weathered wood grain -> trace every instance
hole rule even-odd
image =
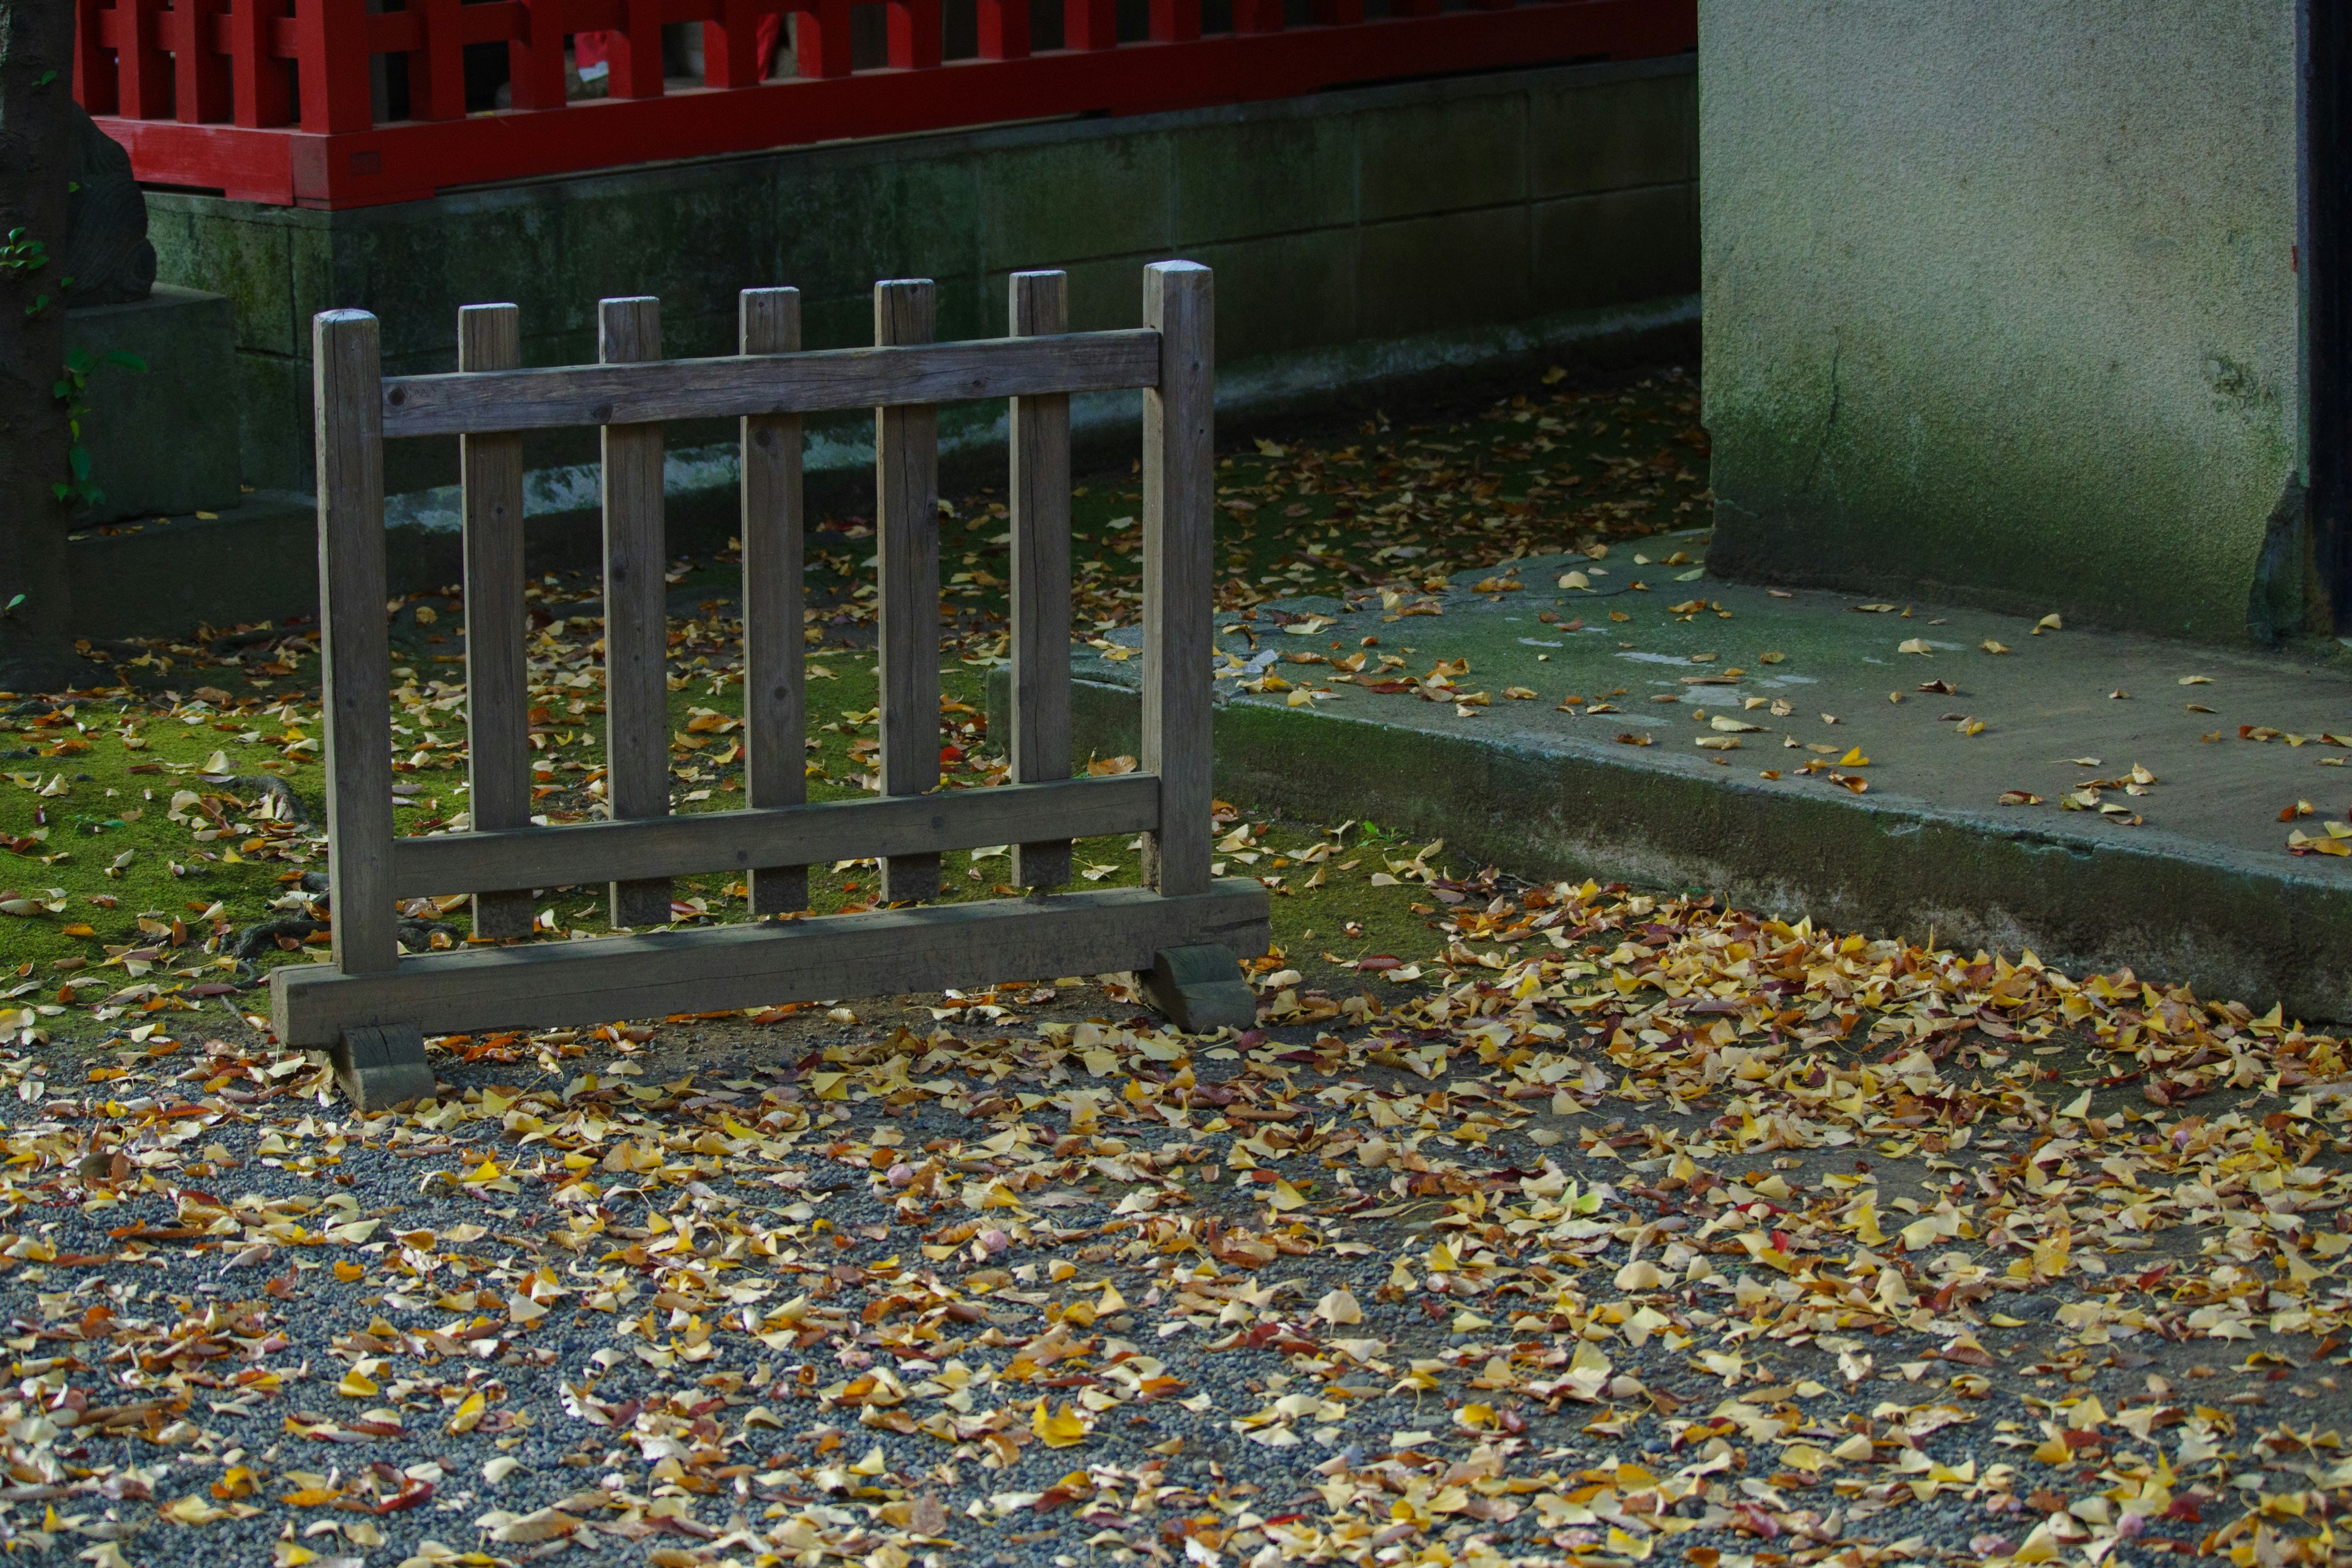
[[[394,835],[382,451],[379,322],[366,311],[331,310],[313,317],[313,353],[323,699],[327,725],[324,758],[334,964],[341,973],[354,975],[392,971],[400,956],[390,870]]]
[[[1141,768],[1160,777],[1162,822],[1157,832],[1146,836],[1143,866],[1147,884],[1169,895],[1194,894],[1209,886],[1212,844],[1211,747],[1213,584],[1213,301],[1211,272],[1195,263],[1155,263],[1145,269],[1144,320],[1162,336],[1160,384],[1144,391],[1143,630]]]
[[[390,378],[382,395],[385,434],[395,437],[845,409],[1131,388],[1151,384],[1159,375],[1160,344],[1152,331],[1126,330],[1045,338],[1014,338],[822,351],[779,356],[729,356],[670,361],[621,372],[610,363],[530,369],[492,376],[421,375]]]
[[[530,806],[522,437],[515,433],[467,434],[460,441],[467,692],[468,812],[473,827],[484,830],[519,829],[530,825]],[[462,307],[458,325],[458,363],[460,373],[507,371],[521,366],[520,309],[510,302]],[[519,938],[530,935],[535,916],[530,885],[477,892],[472,902],[473,934],[480,938]]]
[[[324,1046],[343,1029],[390,1021],[411,1022],[428,1033],[586,1023],[797,1001],[966,986],[1057,972],[1094,973],[1149,968],[1158,950],[1212,942],[1253,956],[1268,947],[1268,893],[1253,880],[1231,879],[1190,896],[1167,898],[1139,888],[1066,893],[1045,900],[957,904],[698,930],[650,932],[575,942],[481,948],[404,958],[393,973],[355,976],[322,966],[279,969],[274,977],[274,1029],[283,1045]]]
[[[900,858],[1007,843],[1052,832],[1088,837],[1144,832],[1159,824],[1158,781],[1139,773],[760,809],[692,814],[493,833],[471,832],[404,837],[394,843],[391,887],[395,897],[440,896],[488,887],[551,887],[609,879],[635,880],[718,871],[744,872],[797,856],[813,862],[880,856]]]
[[[1012,730],[1008,743],[1012,777],[1020,783],[1066,779],[1070,770],[1071,507],[1069,397],[1056,392],[1013,398],[1010,422]],[[1010,321],[1015,336],[1059,334],[1067,329],[1067,275],[1060,271],[1015,272],[1010,279]],[[1018,843],[1013,852],[1013,885],[1035,889],[1056,887],[1071,879],[1071,841],[1063,837]]]
[[[921,795],[940,783],[939,555],[936,407],[924,404],[879,407],[876,413],[878,597],[877,671],[880,707],[878,770],[883,795]],[[877,346],[929,342],[936,329],[935,288],[929,279],[877,281],[874,300]],[[889,856],[881,863],[881,899],[887,903],[936,897],[940,871],[938,855]]]
[[[745,803],[753,808],[788,808],[806,800],[803,598],[803,431],[797,414],[745,415],[740,421],[741,473],[740,525],[742,590]],[[740,296],[740,348],[746,356],[794,353],[801,343],[800,296],[794,288],[744,289]],[[807,863],[803,860],[749,868],[751,911],[763,917],[807,908]]]
[[[663,468],[665,434],[659,423],[608,423],[604,426],[602,475],[604,558],[604,653],[607,751],[605,797],[614,819],[659,817],[670,811],[669,788]],[[640,296],[600,301],[600,357],[610,365],[661,358],[659,301]],[[612,882],[610,919],[618,927],[665,924],[670,918],[670,887],[667,879]]]

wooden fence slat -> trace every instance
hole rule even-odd
[[[416,7],[423,18],[423,47],[408,56],[411,119],[421,121],[461,120],[465,113],[461,0],[424,0]]]
[[[562,109],[566,103],[564,13],[567,0],[518,0],[524,9],[525,25],[521,35],[509,42],[509,58],[512,107],[517,110]]]
[[[609,92],[616,100],[662,97],[665,88],[662,31],[667,9],[661,0],[621,0],[621,26],[608,34]]]
[[[233,102],[229,58],[213,47],[213,18],[227,11],[226,0],[178,0],[173,11],[173,38],[174,110],[178,121],[190,124],[222,121],[229,120]]]
[[[104,18],[111,15],[112,7],[100,5],[100,0],[75,0],[77,12],[72,86],[73,98],[93,115],[112,114],[118,110],[117,67],[101,33]]]
[[[1200,893],[1210,885],[1213,805],[1211,771],[1213,552],[1213,300],[1211,271],[1192,262],[1153,263],[1144,270],[1144,321],[1161,334],[1162,353],[1158,385],[1145,390],[1143,417],[1143,554],[1144,627],[1140,767],[1161,779],[1161,819],[1158,832],[1146,836],[1142,867],[1147,884],[1170,896]]]
[[[412,1024],[427,1033],[604,1021],[829,997],[904,993],[1061,972],[1094,973],[1150,967],[1157,951],[1207,942],[1255,954],[1268,946],[1268,892],[1253,881],[1236,878],[1193,897],[1168,899],[1134,888],[1075,891],[1045,902],[997,900],[558,942],[479,948],[407,960],[393,973],[352,977],[302,964],[276,972],[274,1028],[281,1043],[294,1047],[325,1043],[342,1028],[387,1017]]]
[[[878,588],[877,677],[880,697],[879,775],[883,795],[926,794],[940,784],[940,616],[936,408],[929,404],[877,408],[876,415]],[[929,279],[877,281],[874,293],[876,346],[931,342],[936,330],[935,288]],[[886,857],[882,864],[881,898],[886,902],[921,900],[937,896],[940,864],[938,854]]]
[[[380,331],[376,317],[357,310],[331,310],[313,317],[313,349],[320,548],[321,652],[327,730],[325,757],[333,963],[345,975],[391,972],[398,962],[396,914],[391,887],[393,821],[383,489],[380,418]]]
[[[984,59],[1020,59],[1031,55],[1030,0],[978,0],[977,17],[978,57]]]
[[[755,809],[801,806],[806,797],[803,579],[803,437],[800,417],[793,415],[763,415],[740,419],[741,470],[740,525],[742,591],[745,803]],[[796,353],[801,345],[800,296],[794,288],[744,289],[740,296],[740,349],[745,355]],[[749,869],[750,906],[753,915],[774,915],[807,908],[807,869],[805,861],[786,865],[761,864]]]
[[[938,67],[941,62],[943,36],[942,6],[940,0],[889,0],[886,6],[886,57],[891,68],[918,69]]]
[[[116,60],[120,112],[126,118],[151,120],[166,118],[173,88],[172,68],[164,56],[160,35],[164,14],[162,0],[118,0],[114,9],[116,23]]]
[[[795,35],[795,74],[802,78],[842,78],[853,74],[851,0],[807,0],[799,11]]]
[[[1069,401],[1067,394],[1046,394],[1013,398],[1010,428],[1012,680],[1009,754],[1013,780],[1028,784],[1067,778],[1070,771],[1071,502]],[[1015,272],[1010,279],[1009,323],[1014,336],[1066,332],[1067,275],[1060,271]],[[1013,886],[1036,889],[1055,888],[1071,879],[1071,839],[1019,842],[1013,850]]]
[[[1064,0],[1064,46],[1070,50],[1095,50],[1114,47],[1117,42],[1116,0]]]
[[[614,819],[658,817],[670,811],[669,788],[663,470],[665,434],[658,423],[605,423],[601,433],[604,567],[604,655],[607,743],[606,800]],[[659,301],[649,297],[606,299],[600,302],[600,360],[608,365],[661,358]],[[670,886],[667,878],[612,883],[610,918],[616,926],[660,925],[670,919]]]
[[[274,26],[285,16],[284,0],[242,0],[230,11],[229,21],[232,69],[232,115],[236,124],[252,129],[285,125],[290,117],[290,64],[273,56]]]
[[[1089,837],[1149,831],[1159,824],[1159,784],[1150,774],[1135,773],[897,797],[871,797],[774,808],[686,814],[632,821],[597,821],[557,827],[407,837],[394,844],[392,888],[395,897],[436,896],[508,886],[553,887],[615,879],[629,880],[719,871],[740,873],[796,855],[814,861],[924,854],[1003,844],[1053,832]]]
[[[1149,0],[1148,11],[1150,36],[1156,42],[1185,42],[1198,39],[1202,35],[1202,0]]]
[[[373,93],[365,0],[302,0],[293,16],[297,42],[302,132],[325,134],[370,130],[373,125]]]
[[[396,437],[764,414],[793,413],[1135,388],[1157,380],[1160,360],[1159,335],[1145,329],[1033,339],[1014,338],[814,352],[785,359],[733,357],[680,360],[625,370],[597,364],[534,369],[488,376],[423,375],[390,378],[385,384],[383,416],[386,436]]]
[[[469,819],[478,831],[523,828],[530,822],[530,795],[523,510],[523,453],[519,433],[472,434],[460,438]],[[509,302],[462,307],[458,317],[458,363],[461,372],[517,369],[521,358],[519,308]],[[472,907],[473,934],[478,938],[518,938],[530,935],[534,917],[531,883],[476,893]]]

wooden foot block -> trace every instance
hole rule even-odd
[[[425,1059],[421,1031],[412,1025],[352,1026],[343,1030],[329,1050],[338,1082],[356,1110],[373,1112],[436,1093],[436,1078]]]
[[[1143,977],[1150,999],[1179,1029],[1188,1033],[1208,1033],[1223,1026],[1244,1031],[1256,1022],[1256,1003],[1232,950],[1221,945],[1204,944],[1161,949],[1155,952],[1152,967]]]

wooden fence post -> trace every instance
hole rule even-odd
[[[470,826],[476,831],[523,828],[530,819],[528,668],[526,644],[522,437],[515,431],[461,436],[460,445]],[[519,308],[505,302],[460,308],[457,367],[461,373],[521,368]],[[518,938],[530,935],[535,916],[530,888],[474,894],[473,933],[477,938]]]
[[[408,55],[410,118],[419,121],[446,121],[464,118],[465,109],[461,0],[423,0],[412,7],[421,12],[422,47]]]
[[[796,414],[741,417],[741,521],[745,805],[753,808],[796,806],[806,801],[802,420]],[[744,289],[740,296],[740,352],[745,355],[797,353],[801,346],[800,297],[796,288]],[[761,916],[786,913],[807,907],[807,867],[756,868],[748,873],[751,913]]]
[[[665,816],[669,811],[664,505],[664,429],[659,423],[604,426],[602,478],[605,581],[604,626],[607,748],[606,799],[614,820]],[[609,364],[661,359],[659,301],[650,297],[607,299],[600,302],[600,362]],[[668,879],[612,883],[610,919],[615,926],[656,926],[671,919]]]
[[[942,6],[940,0],[889,0],[886,7],[886,57],[890,67],[900,69],[934,68],[941,64],[943,36]],[[984,10],[989,0],[980,0]]]
[[[77,9],[72,89],[74,98],[92,115],[115,113],[118,107],[118,72],[115,61],[110,55],[100,29],[113,10],[96,0],[74,0]]]
[[[1093,50],[1112,48],[1116,44],[1116,0],[1064,0],[1064,47],[1074,50]]]
[[[163,16],[162,0],[117,0],[114,14],[119,111],[125,118],[150,120],[164,118],[173,86],[170,64],[165,60],[160,36]]]
[[[320,543],[321,651],[327,729],[325,759],[333,962],[343,974],[382,973],[398,966],[397,928],[391,878],[394,835],[382,447],[380,333],[376,317],[358,310],[331,310],[313,318],[313,349]]]
[[[609,92],[614,99],[657,98],[665,94],[664,55],[662,34],[666,10],[660,0],[620,0],[621,26],[608,32]]]
[[[1069,399],[1066,393],[1012,398],[1010,443],[1012,517],[1011,567],[1012,658],[1010,762],[1015,784],[1066,779],[1070,774],[1071,500]],[[1015,272],[1010,279],[1010,328],[1012,336],[1051,335],[1067,331],[1066,274],[1060,271]],[[1013,885],[1035,889],[1057,887],[1071,879],[1071,842],[1063,839],[1015,845],[1013,853]]]
[[[175,119],[184,123],[220,122],[231,119],[233,99],[229,57],[214,48],[213,19],[227,10],[226,0],[179,0],[173,12],[173,33]]]
[[[297,0],[294,16],[299,52],[301,130],[313,134],[369,130],[374,124],[365,0]]]
[[[928,404],[878,408],[876,415],[878,588],[877,673],[880,715],[879,774],[883,795],[926,794],[940,784],[940,615],[936,407]],[[929,279],[878,281],[874,289],[877,346],[930,342],[936,329],[935,289]],[[928,900],[938,893],[940,860],[937,854],[884,857],[881,870],[882,902]]]
[[[1015,59],[1027,58],[1032,52],[1029,0],[978,0],[977,41],[979,57],[987,59]]]
[[[1160,780],[1161,820],[1158,832],[1145,835],[1143,867],[1147,884],[1170,896],[1207,892],[1212,843],[1211,721],[1213,529],[1213,333],[1212,274],[1197,263],[1155,262],[1144,270],[1144,321],[1162,334],[1160,383],[1143,392],[1144,627],[1140,767]]]
[[[1150,36],[1156,42],[1190,42],[1202,37],[1202,0],[1149,0],[1148,13]]]
[[[285,125],[289,118],[291,69],[289,62],[276,58],[273,52],[275,24],[285,17],[284,0],[239,0],[229,15],[232,70],[232,114],[236,125],[253,128]]]
[[[795,74],[802,78],[835,78],[852,75],[851,0],[801,0],[795,34]]]

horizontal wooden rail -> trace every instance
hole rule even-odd
[[[400,838],[393,842],[393,896],[408,897],[632,880],[882,856],[929,854],[1046,837],[1089,837],[1155,830],[1159,826],[1159,780],[1138,773],[896,797],[866,798],[804,805]]]
[[[1160,335],[1153,330],[1136,330],[820,351],[788,355],[728,356],[620,364],[587,364],[496,373],[418,375],[384,379],[383,421],[386,438],[937,404],[950,401],[1129,389],[1158,384]]]
[[[287,1047],[329,1046],[345,1029],[395,1020],[429,1033],[580,1024],[823,999],[926,991],[1011,979],[1147,969],[1160,950],[1210,942],[1255,955],[1270,944],[1268,892],[1254,879],[1227,879],[1194,895],[1167,897],[1139,888],[1070,892],[1045,900],[950,904],[794,921],[404,956],[390,973],[345,974],[330,968],[283,967],[273,973],[273,1031]]]

